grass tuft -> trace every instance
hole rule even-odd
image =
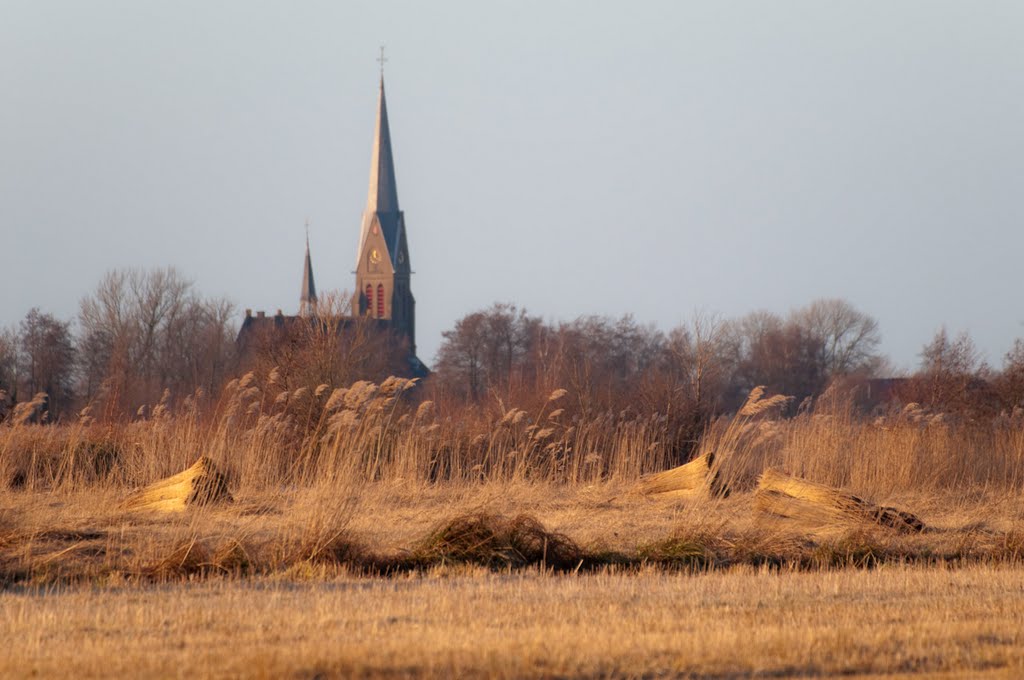
[[[716,533],[702,528],[700,529],[680,532],[667,539],[642,546],[638,551],[638,556],[641,561],[665,567],[703,569],[726,564],[728,560],[721,537]]]
[[[583,558],[582,552],[575,542],[563,534],[549,531],[534,517],[523,514],[510,518],[490,513],[478,513],[457,517],[445,523],[430,534],[412,554],[412,563],[431,564],[450,562],[475,564],[491,568],[517,568],[534,565],[560,570],[576,569]]]

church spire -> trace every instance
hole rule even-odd
[[[383,65],[386,60],[382,49],[378,60],[381,64],[377,116],[372,148],[367,204],[363,216],[360,237],[359,253],[362,253],[375,220],[386,233],[389,255],[393,264],[398,255],[396,248],[400,226],[400,212],[395,175],[395,167],[392,149],[383,75]]]
[[[300,315],[306,315],[311,314],[315,309],[317,302],[317,298],[310,253],[308,227],[308,220],[306,226],[306,246],[300,303]]]
[[[399,208],[394,164],[388,120],[383,74],[380,79],[377,118],[372,150],[368,197],[366,213],[383,212],[398,212]]]
[[[404,214],[399,208],[384,84],[382,74],[380,82],[376,127],[373,143],[369,189],[367,205],[363,215],[356,266],[356,292],[353,299],[353,309],[358,309],[359,313],[384,322],[391,331],[405,342],[413,359],[415,358],[415,301],[411,289],[411,269]]]

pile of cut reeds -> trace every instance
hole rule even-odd
[[[191,506],[201,506],[216,502],[225,502],[233,500],[228,488],[226,480],[209,458],[202,456],[192,466],[181,472],[148,485],[124,501],[122,508],[130,510],[150,510],[168,512],[180,512]]]
[[[763,513],[796,521],[812,526],[840,525],[853,521],[873,523],[904,532],[919,532],[924,530],[924,523],[913,514],[891,507],[876,505],[858,497],[835,488],[784,474],[769,468],[760,477],[755,494],[755,507]]]
[[[638,489],[640,493],[658,498],[673,499],[694,499],[708,494],[718,496],[727,495],[727,490],[720,482],[720,476],[714,468],[715,452],[709,451],[700,455],[683,465],[658,473],[650,475],[640,480]]]

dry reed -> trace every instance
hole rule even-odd
[[[426,508],[417,497],[433,498],[423,514],[486,533],[499,546],[486,554],[510,555],[509,522],[550,546],[562,527],[524,506],[524,497],[576,498],[573,538],[585,566],[607,564],[725,565],[743,563],[804,566],[865,563],[876,559],[1017,561],[1024,548],[1018,508],[1024,482],[1024,427],[1018,418],[982,424],[901,413],[870,421],[833,403],[784,420],[778,413],[787,400],[755,391],[737,415],[711,423],[692,462],[682,468],[661,414],[602,414],[568,417],[553,408],[566,394],[556,389],[542,408],[529,412],[514,406],[499,412],[481,410],[458,419],[430,401],[416,402],[415,382],[399,378],[342,387],[285,388],[277,377],[250,373],[230,383],[216,401],[200,393],[178,401],[167,395],[132,422],[96,422],[88,410],[74,424],[42,425],[11,419],[0,431],[0,576],[6,583],[101,578],[115,573],[132,578],[169,578],[192,573],[322,573],[326,569],[387,570],[452,560],[461,549],[426,539],[442,530],[416,524],[401,543],[374,546],[372,534],[352,532],[353,519],[368,513],[372,532],[387,532],[386,524],[409,524],[409,515],[388,514],[390,507]],[[861,498],[876,522],[904,520],[885,511],[888,506],[910,507],[937,530],[926,535],[894,538],[834,516],[832,536],[768,527],[753,509],[757,478],[770,468]],[[186,470],[201,455],[218,469],[236,501],[229,508],[194,507],[173,518],[139,519],[116,507],[133,491]],[[569,558],[471,559],[488,564],[569,564],[578,553],[566,548]],[[501,513],[489,502],[454,513],[457,500],[491,491],[504,499]],[[642,490],[676,495],[654,509],[646,498],[624,499],[638,483]],[[68,523],[47,505],[74,506],[83,519]],[[527,513],[544,519],[544,525],[506,520]],[[387,501],[366,501],[381,489],[390,489]],[[656,516],[638,535],[644,513]],[[971,522],[942,518],[970,513]]]

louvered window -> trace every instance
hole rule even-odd
[[[377,306],[377,318],[384,318],[385,314],[384,288],[382,284],[378,284],[377,289],[376,308]]]

